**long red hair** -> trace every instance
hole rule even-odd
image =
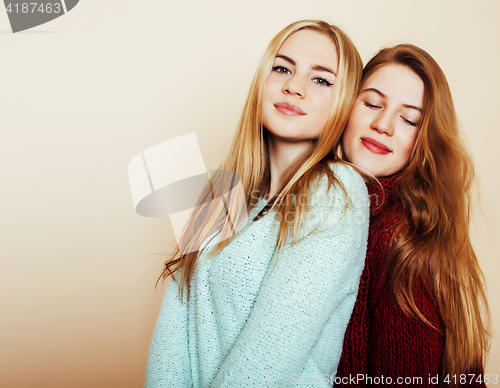
[[[424,84],[423,116],[413,152],[408,165],[402,172],[397,184],[396,195],[403,205],[408,216],[409,227],[394,244],[388,255],[387,268],[388,277],[396,301],[403,311],[430,325],[417,307],[413,292],[416,281],[419,277],[434,301],[444,324],[444,355],[442,365],[442,374],[461,374],[483,363],[483,358],[489,347],[489,312],[485,288],[485,281],[470,240],[469,229],[471,198],[471,191],[474,180],[474,170],[472,160],[465,146],[460,132],[450,89],[443,71],[432,57],[425,51],[413,45],[404,44],[389,48],[382,49],[366,65],[363,72],[363,80],[367,78],[383,65],[398,64],[409,68],[421,78]]]

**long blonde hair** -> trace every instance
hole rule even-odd
[[[294,163],[288,170],[285,179],[287,183],[280,191],[273,206],[277,212],[281,212],[281,219],[290,220],[290,214],[293,214],[293,222],[281,222],[279,226],[277,249],[282,249],[289,228],[293,228],[294,236],[303,212],[307,211],[307,201],[294,202],[285,199],[292,197],[305,198],[310,183],[321,173],[326,173],[331,185],[337,181],[327,162],[338,159],[332,151],[340,139],[360,84],[362,68],[362,61],[355,47],[347,35],[338,28],[323,21],[311,20],[305,20],[292,23],[279,32],[270,43],[257,69],[236,130],[227,155],[219,170],[236,172],[240,178],[248,211],[256,205],[258,198],[256,191],[261,196],[268,193],[270,180],[269,159],[266,131],[263,127],[263,91],[266,80],[271,71],[277,52],[285,40],[294,33],[303,29],[309,29],[329,36],[336,46],[338,54],[338,73],[335,81],[331,107],[324,130],[309,152]],[[218,232],[222,236],[229,236],[238,220],[227,223],[226,214],[235,214],[239,212],[240,201],[228,199],[226,205],[226,212],[211,212],[212,214],[194,214],[188,223],[183,235],[184,243],[190,249],[179,251],[180,242],[171,258],[167,260],[159,279],[175,275],[180,269],[180,284],[185,285],[189,296],[189,287],[199,255],[203,251],[201,244],[205,237]],[[206,203],[214,197],[214,176],[211,181],[211,187],[206,187],[198,203]],[[219,240],[210,253],[219,252],[231,242],[230,237]],[[219,188],[218,192],[225,192]]]
[[[417,306],[412,290],[419,276],[436,305],[444,324],[444,354],[441,371],[444,375],[461,374],[481,364],[489,346],[489,313],[485,287],[485,281],[470,240],[469,227],[472,185],[474,181],[474,170],[472,160],[465,146],[460,132],[450,89],[443,71],[432,57],[425,51],[413,45],[403,44],[390,48],[381,49],[366,65],[363,72],[364,81],[380,67],[390,64],[399,64],[407,67],[420,77],[424,84],[423,116],[414,148],[408,164],[397,181],[396,196],[402,203],[409,221],[409,227],[395,243],[388,255],[387,270],[394,297],[403,311],[430,325]]]

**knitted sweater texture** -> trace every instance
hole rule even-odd
[[[280,255],[275,255],[278,229],[274,211],[254,221],[255,217],[267,203],[263,200],[249,213],[249,221],[224,250],[209,258],[202,252],[190,288],[190,297],[179,301],[179,283],[171,280],[168,286],[153,335],[148,359],[145,387],[181,387],[281,387],[292,386],[301,379],[319,377],[325,374],[333,375],[336,370],[342,347],[343,336],[353,308],[366,252],[369,204],[366,187],[361,177],[348,166],[333,163],[332,169],[343,184],[351,202],[338,185],[328,188],[327,178],[322,176],[312,184],[309,193],[310,208],[298,232],[298,241],[294,245],[286,244]],[[206,253],[215,242],[207,244]]]
[[[400,309],[394,299],[386,278],[386,259],[396,228],[406,223],[402,206],[395,198],[394,191],[395,185],[399,175],[380,179],[383,189],[375,182],[371,182],[368,187],[371,204],[370,224],[366,262],[360,281],[359,291],[354,309],[345,335],[341,359],[339,363],[335,387],[392,386],[396,385],[408,387],[434,387],[443,356],[444,339],[442,334],[443,324],[435,305],[419,278],[414,286],[414,295],[416,303],[422,313],[436,329],[432,328],[416,319],[408,316]],[[460,385],[474,387],[485,387],[482,383]],[[468,373],[475,373],[476,379],[482,371],[482,367]]]

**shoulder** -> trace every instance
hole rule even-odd
[[[350,166],[344,163],[338,162],[333,162],[335,163],[330,163],[330,167],[333,172],[337,178],[342,184],[347,192],[352,192],[364,194],[368,195],[367,187],[364,180],[359,173],[358,173]]]
[[[336,200],[344,204],[347,203],[364,211],[368,211],[369,207],[368,193],[366,185],[362,177],[349,165],[339,162],[333,162],[328,165],[336,178],[336,182],[332,182],[326,174],[322,174],[311,186],[311,205],[322,202]]]
[[[341,162],[330,162],[329,164],[330,168],[338,178],[342,180],[349,181],[357,182],[362,183],[366,187],[363,179],[360,174],[355,171],[353,167],[345,163]]]
[[[349,166],[341,163],[331,163],[330,167],[333,174],[323,173],[310,184],[308,192],[307,209],[301,216],[301,226],[298,236],[307,236],[309,232],[321,233],[325,232],[329,237],[338,236],[341,232],[354,236],[360,234],[367,235],[369,215],[369,204],[367,188],[361,176]]]

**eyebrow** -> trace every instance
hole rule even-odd
[[[326,72],[333,74],[335,76],[337,75],[334,71],[324,66],[320,65],[313,65],[311,70]],[[295,66],[296,64],[296,62],[294,60],[287,56],[280,54],[278,54],[277,53],[276,58],[280,58],[290,63]]]
[[[386,99],[387,97],[386,95],[377,89],[375,88],[366,88],[359,94],[367,92],[373,92],[377,94],[383,98]],[[408,104],[403,104],[403,107],[416,110],[420,112],[421,113],[423,113],[423,111],[420,107]]]

